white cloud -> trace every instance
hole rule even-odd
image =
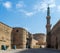
[[[16,4],[16,7],[20,8],[24,6],[21,4]]]
[[[50,6],[51,8],[56,7],[56,4],[50,4]]]
[[[49,3],[50,8],[52,8],[56,7],[56,5],[55,0],[44,0],[41,2],[37,2],[39,3],[35,4],[33,9],[35,10],[42,11],[40,10],[44,11],[47,10],[47,6]]]
[[[48,4],[56,3],[55,2],[55,0],[44,0],[42,1]]]
[[[4,4],[3,2],[3,6],[8,9],[12,8],[12,3],[8,1],[7,0]]]
[[[16,10],[17,8],[19,13],[20,12],[27,16],[32,16],[36,13],[34,12],[28,12],[27,10],[23,10],[26,8],[24,7],[28,8],[26,6],[23,1],[19,1],[16,5]]]
[[[57,11],[60,12],[60,5],[57,6]]]
[[[42,1],[35,3],[31,9],[32,10],[34,10],[29,12],[25,10],[24,9],[25,5],[23,1],[16,4],[16,7],[19,8],[20,12],[24,13],[26,16],[32,16],[41,11],[44,12],[47,10],[48,3],[50,8],[54,8],[57,7],[55,0],[42,0]],[[60,10],[60,7],[58,7],[59,8]],[[26,8],[27,8],[27,7],[26,6]],[[22,9],[22,10],[21,11],[21,9]]]
[[[16,8],[21,8],[25,7],[25,5],[23,1],[19,1],[16,5]]]
[[[43,12],[47,10],[47,6],[49,3],[50,8],[52,8],[56,7],[55,0],[44,0],[41,2],[36,3],[33,7],[33,11],[29,12],[25,10],[21,10],[20,8],[20,12],[24,13],[26,16],[32,16],[37,13],[41,11],[43,11]],[[23,3],[19,3],[18,2],[17,7],[21,8],[24,7],[25,4]]]
[[[32,16],[36,13],[34,12],[29,12],[25,10],[22,9],[22,10],[19,11],[23,13],[27,16]]]
[[[36,13],[32,12],[26,12],[25,15],[30,16],[34,15]]]
[[[33,8],[34,10],[38,12],[42,10],[44,10],[45,11],[47,7],[47,4],[45,3],[37,3],[39,4],[35,4]]]
[[[31,7],[31,10],[32,10],[34,11],[31,11],[30,12],[26,10],[24,10],[26,7],[27,9],[27,7],[23,1],[18,1],[20,2],[16,3],[16,7],[17,11],[21,12],[27,16],[32,16],[37,13],[41,11],[43,11],[43,12],[47,10],[47,5],[50,4],[48,5],[52,8],[56,7],[56,5],[55,0],[42,0],[41,2],[35,3],[35,6],[34,4],[33,9]],[[3,2],[3,6],[8,9],[11,9],[13,7],[11,2],[7,1],[4,3]],[[58,8],[59,10],[59,7]],[[21,11],[21,9],[22,9],[22,10]]]

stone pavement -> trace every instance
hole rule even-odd
[[[26,50],[27,49],[15,49],[17,50],[11,49],[13,50],[0,50],[0,53],[18,53],[18,52]]]
[[[38,49],[30,49],[23,51],[17,52],[20,53],[60,53],[60,50],[56,50],[47,48],[42,49],[44,48],[40,48]]]
[[[43,49],[44,48],[40,48],[38,49],[22,49],[10,50],[5,50],[7,51],[2,50],[2,52],[0,49],[0,53],[60,53],[60,50],[57,50],[45,48]]]

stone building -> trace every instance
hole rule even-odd
[[[31,33],[29,31],[28,33],[26,45],[26,48],[32,48],[32,40],[33,38]]]
[[[17,49],[18,47],[18,49],[21,48],[26,48],[26,44],[27,40],[26,41],[28,34],[28,32],[24,29],[19,27],[15,27],[15,29],[14,27],[11,34],[12,42],[12,48],[15,44]]]
[[[0,49],[2,49],[3,45],[7,45],[5,46],[9,48],[7,49],[11,49],[11,34],[12,28],[8,26],[1,22],[0,23]]]
[[[52,29],[51,32],[51,48],[60,49],[60,20],[59,20]]]
[[[26,29],[19,27],[15,27],[13,28],[1,22],[0,23],[0,49],[2,49],[4,45],[5,46],[6,46],[7,49],[12,49],[14,45],[15,46],[16,46],[17,49],[23,48],[30,48],[31,44],[32,39],[31,41],[32,36],[31,38],[31,33],[29,33]],[[27,46],[28,46],[29,47],[27,47]]]
[[[46,16],[47,20],[46,30],[47,34],[46,38],[47,44],[47,48],[49,48],[60,49],[60,19],[51,29],[50,18],[51,18],[50,13],[50,8],[48,6],[47,11],[47,18]]]
[[[47,45],[46,45],[49,49],[51,46],[51,39],[50,41],[51,37],[51,29],[50,18],[51,20],[50,13],[50,9],[48,5],[47,12],[47,18],[46,16],[47,21],[46,28],[46,34],[47,32],[46,36],[47,34],[46,39]]]
[[[39,42],[33,38],[32,39],[31,44],[31,48],[39,48],[37,44]]]
[[[33,38],[38,41],[36,44],[39,45],[39,48],[42,47],[42,44],[45,48],[46,44],[46,35],[42,33],[35,33],[37,34],[33,34]]]

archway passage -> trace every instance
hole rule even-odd
[[[56,49],[58,49],[58,40],[56,36]]]
[[[30,39],[28,38],[27,37],[26,48],[30,48]]]

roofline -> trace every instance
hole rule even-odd
[[[2,24],[10,28],[13,28],[11,27],[6,24],[2,22],[0,22]]]
[[[51,28],[54,29],[55,28],[60,21],[60,20]]]
[[[44,33],[36,33],[34,34],[33,35],[37,34],[44,35],[46,35]]]
[[[53,29],[57,26],[60,21],[59,19],[58,22],[53,26],[51,31],[53,31]]]
[[[28,32],[25,28],[21,27],[13,27],[13,29],[18,29],[19,28]]]

